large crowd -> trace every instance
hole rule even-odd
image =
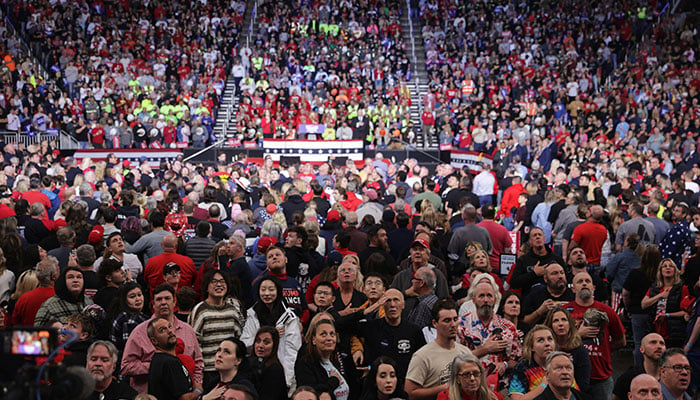
[[[700,289],[700,123],[699,72],[694,58],[699,42],[694,26],[678,16],[658,15],[663,6],[619,3],[581,8],[577,2],[544,3],[537,10],[524,4],[424,1],[411,5],[421,21],[431,79],[422,128],[459,147],[493,154],[474,171],[441,163],[432,170],[413,159],[392,162],[380,153],[359,163],[251,162],[243,152],[230,161],[223,152],[211,166],[173,159],[153,169],[145,156],[137,163],[110,155],[104,160],[60,158],[54,144],[3,143],[0,177],[0,319],[2,327],[57,327],[62,348],[54,362],[86,368],[95,380],[93,399],[391,399],[689,399],[700,387],[700,309],[695,305]],[[326,124],[325,139],[352,137],[385,146],[375,128],[394,124],[404,140],[405,81],[410,72],[400,34],[398,2],[258,3],[255,43],[235,47],[245,3],[200,1],[193,3],[17,2],[10,17],[33,36],[33,52],[47,55],[56,84],[41,81],[35,64],[3,28],[3,118],[30,129],[77,126],[85,145],[97,147],[103,118],[144,146],[174,143],[152,131],[162,116],[177,141],[192,133],[212,116],[228,69],[244,95],[237,126],[244,139],[287,138],[303,124]],[[18,357],[0,365],[0,382],[12,383],[21,365],[37,362]],[[613,353],[625,358],[624,348],[632,348],[633,367],[613,373]],[[148,138],[136,139],[141,125]]]
[[[402,140],[414,139],[410,114],[410,91],[407,85],[411,69],[402,35],[399,18],[402,13],[402,3],[395,0],[384,0],[373,2],[352,3],[345,1],[332,1],[325,4],[269,1],[260,2],[257,9],[256,33],[253,42],[241,49],[241,59],[234,65],[233,73],[243,100],[236,116],[238,134],[243,140],[252,141],[297,138],[298,131],[304,125],[324,125],[318,134],[324,140],[347,139],[361,139],[385,148]]]
[[[3,116],[13,113],[23,116],[20,126],[8,126],[8,130],[34,134],[44,133],[49,129],[61,129],[76,138],[82,148],[122,148],[173,147],[179,142],[200,147],[213,141],[212,132],[219,103],[243,28],[243,16],[247,5],[240,1],[212,1],[191,3],[100,1],[95,3],[35,1],[12,1],[6,5],[7,16],[47,71],[47,82],[37,68],[9,68],[9,79],[15,84],[4,86]],[[25,58],[11,51],[3,52],[5,64],[19,64]]]

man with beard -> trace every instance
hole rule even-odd
[[[121,370],[122,377],[131,377],[131,386],[140,393],[145,392],[147,387],[151,362],[156,350],[148,334],[149,323],[155,319],[163,319],[170,323],[171,329],[184,343],[185,348],[183,354],[192,357],[195,362],[195,372],[193,378],[195,384],[202,385],[203,358],[196,334],[191,326],[174,317],[175,291],[173,287],[163,283],[154,290],[153,301],[153,308],[154,314],[152,318],[136,326],[129,337],[124,349]]]
[[[177,338],[174,332],[172,323],[163,318],[155,318],[148,322],[147,330],[148,336],[155,350],[149,369],[148,388],[148,393],[162,400],[197,400],[202,394],[201,384],[194,384],[188,372],[176,355]]]
[[[641,374],[647,374],[658,380],[660,373],[659,360],[666,349],[665,342],[662,336],[656,333],[650,333],[643,338],[640,348],[644,360],[641,369],[633,366],[616,379],[613,394],[613,400],[624,400],[631,390],[631,383],[634,378]]]
[[[625,346],[626,344],[624,328],[618,316],[611,307],[594,300],[593,294],[595,289],[591,276],[586,272],[580,272],[573,278],[573,289],[576,299],[566,304],[564,308],[570,311],[571,316],[575,319],[579,334],[582,338],[584,347],[588,350],[591,362],[591,382],[589,393],[594,399],[608,399],[612,397],[613,388],[611,352]],[[596,324],[583,320],[584,314],[588,309],[595,309],[606,315],[608,322],[604,322],[602,318],[597,319],[601,322]]]
[[[390,289],[385,292],[381,300],[386,315],[382,318],[359,322],[358,334],[363,340],[363,348],[354,352],[353,358],[361,361],[361,364],[371,364],[378,356],[387,355],[397,362],[397,377],[401,379],[405,378],[409,363],[414,352],[425,345],[425,340],[420,328],[416,325],[402,318],[402,314],[404,307],[404,298],[402,293],[395,289]]]
[[[432,269],[436,277],[436,282],[435,293],[440,299],[449,297],[449,288],[444,274],[432,264],[429,263],[430,257],[430,246],[427,240],[418,238],[413,241],[409,249],[410,259],[410,268],[405,269],[400,272],[394,277],[391,287],[404,292],[413,286],[413,277],[420,267],[428,267]]]
[[[569,268],[566,272],[568,281],[572,281],[574,276],[580,272],[588,272],[588,263],[586,255],[584,251],[581,247],[576,246],[569,249],[568,264]],[[605,303],[610,299],[610,290],[608,286],[608,282],[604,281],[599,275],[595,274],[592,277],[595,288],[594,297],[597,301]]]
[[[484,365],[493,364],[500,377],[504,376],[507,369],[514,366],[522,355],[522,348],[516,328],[511,322],[496,314],[494,308],[496,304],[496,294],[492,285],[487,282],[480,282],[474,289],[471,300],[475,303],[476,312],[467,314],[461,318],[458,333],[459,341],[471,349],[474,355],[480,358]]]
[[[93,377],[95,381],[95,389],[89,400],[119,400],[123,399],[130,400],[134,399],[137,394],[128,384],[119,380],[113,376],[118,358],[118,352],[114,344],[108,341],[99,340],[92,343],[88,349],[86,367],[88,371]]]
[[[367,233],[369,242],[369,246],[359,252],[358,255],[360,262],[362,274],[366,274],[368,272],[376,272],[384,276],[394,276],[397,272],[396,263],[389,252],[388,237],[386,229],[377,224],[370,227]],[[378,254],[382,256],[384,260],[384,262],[378,265],[374,265],[373,271],[368,271],[368,265],[367,261],[372,254]]]
[[[672,348],[665,351],[660,358],[659,363],[661,369],[660,376],[661,388],[664,400],[690,400],[691,396],[686,392],[690,383],[690,377],[692,370],[689,362],[682,349],[678,348]]]
[[[556,263],[560,265],[564,265],[564,261],[558,256],[553,253],[551,249],[546,246],[545,241],[545,235],[543,230],[537,227],[530,228],[530,230],[528,242],[531,248],[529,252],[522,256],[518,257],[510,278],[509,283],[514,290],[521,290],[522,297],[526,296],[535,285],[544,283],[543,279],[545,271],[545,266],[551,263]]]
[[[566,275],[562,266],[556,263],[552,263],[545,267],[544,279],[545,285],[534,288],[523,298],[523,308],[524,322],[531,326],[542,322],[550,310],[561,303],[569,302],[574,299],[574,293],[568,288]]]

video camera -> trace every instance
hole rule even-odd
[[[58,339],[59,331],[54,328],[13,327],[0,331],[0,353],[5,371],[10,371],[12,377],[4,382],[0,382],[0,398],[11,400],[25,400],[29,399],[46,400],[77,400],[89,398],[94,390],[94,380],[89,372],[82,366],[74,366],[68,367],[50,362],[60,350],[77,339],[77,335],[71,331],[63,330],[59,333],[73,336],[69,340],[59,346]]]

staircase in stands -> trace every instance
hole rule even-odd
[[[422,97],[427,92],[429,82],[425,64],[425,50],[422,37],[420,20],[416,17],[410,20],[409,0],[404,3],[400,19],[402,38],[405,44],[411,65],[411,79],[408,83],[411,95],[411,120],[413,121],[417,147],[433,149],[438,147],[438,141],[436,135],[430,135],[426,138],[422,131],[421,116],[423,110]]]
[[[229,75],[227,79],[224,91],[220,100],[220,106],[213,131],[213,133],[217,141],[224,139],[236,139],[236,123],[235,118],[240,100],[240,96],[236,91],[234,80],[230,70]],[[256,0],[247,1],[246,11],[243,20],[243,29],[239,36],[239,49],[243,47],[242,44],[250,42],[254,36],[253,30],[256,25],[252,23],[256,12]],[[225,147],[227,142],[224,142]]]
[[[410,12],[406,1],[403,7],[400,22],[402,33],[402,38],[405,43],[411,65],[412,74],[411,79],[408,83],[411,95],[411,120],[413,121],[417,148],[435,149],[438,145],[437,136],[431,135],[426,139],[422,133],[421,116],[423,109],[422,98],[428,89],[428,76],[425,66],[425,52],[421,32],[419,19],[414,17],[412,26],[409,17]],[[213,131],[217,139],[234,139],[236,135],[236,125],[235,116],[238,109],[240,97],[236,91],[232,76],[229,76],[221,100],[219,111]],[[253,20],[256,13],[256,2],[249,0],[244,18],[244,27],[241,36],[241,42],[254,38],[257,25]]]

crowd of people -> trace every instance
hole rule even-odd
[[[411,65],[408,60],[399,22],[399,18],[403,11],[401,2],[393,0],[358,3],[332,1],[325,4],[269,1],[260,2],[257,9],[256,34],[250,46],[245,45],[241,50],[241,59],[234,64],[233,73],[242,98],[236,118],[239,138],[250,141],[278,138],[296,138],[302,125],[324,125],[318,133],[323,140],[348,139],[361,139],[385,148],[399,140],[408,140],[412,130],[410,111],[410,91],[406,83],[410,78]]]
[[[211,135],[218,107],[243,28],[243,18],[246,8],[245,1],[213,1],[192,3],[101,1],[92,3],[78,2],[11,1],[2,9],[47,71],[48,79],[44,79],[38,68],[25,66],[25,56],[12,48],[19,48],[19,39],[15,37],[11,42],[18,45],[3,50],[1,54],[7,67],[3,92],[2,117],[18,121],[6,124],[9,131],[43,135],[48,129],[60,129],[75,137],[83,148],[146,148],[175,146],[179,141],[201,147],[213,140]]]
[[[596,158],[596,154],[645,143],[657,153],[675,147],[685,140],[685,133],[692,132],[697,137],[697,106],[694,102],[697,38],[692,24],[683,25],[683,16],[671,14],[668,2],[648,2],[583,3],[572,1],[549,3],[479,2],[472,6],[456,1],[425,0],[420,2],[420,19],[430,81],[430,92],[423,94],[423,130],[434,134],[443,143],[470,150],[493,152],[501,139],[513,136],[516,144],[529,148],[533,161],[554,142],[569,159]]]
[[[697,164],[673,181],[678,190],[668,194],[647,179],[618,178],[634,166],[619,166],[608,183],[604,174],[546,173],[512,160],[507,168],[518,171],[498,181],[503,190],[485,195],[474,190],[496,174],[487,165],[477,174],[442,163],[433,173],[412,159],[396,164],[379,154],[361,164],[275,165],[269,157],[260,165],[247,161],[243,152],[229,163],[223,153],[214,166],[205,167],[176,159],[153,171],[147,163],[123,162],[111,154],[105,161],[47,160],[38,144],[13,154],[19,170],[9,161],[0,175],[0,298],[6,306],[2,321],[5,327],[29,325],[62,329],[61,342],[67,343],[59,358],[64,365],[85,365],[96,380],[95,397],[128,398],[147,393],[158,398],[229,398],[230,390],[241,390],[248,398],[279,399],[315,393],[316,398],[357,399],[414,398],[470,399],[623,398],[637,389],[677,397],[695,391],[700,380],[693,370],[700,360],[700,327],[695,303],[700,275],[700,215]],[[614,380],[612,353],[627,346],[627,335],[634,341],[634,367]],[[517,260],[508,271],[501,268],[501,257],[516,249]],[[11,381],[17,364],[7,363],[4,378]],[[636,376],[651,375],[651,384]]]
[[[380,153],[359,163],[250,162],[243,152],[230,161],[223,152],[210,166],[172,159],[153,169],[146,157],[135,163],[110,155],[104,160],[60,158],[54,142],[28,145],[4,142],[0,156],[0,320],[3,327],[56,327],[62,348],[55,363],[86,367],[95,380],[93,397],[101,399],[387,399],[689,399],[700,387],[700,308],[695,306],[700,284],[700,107],[696,28],[678,15],[657,15],[665,5],[543,3],[539,5],[424,1],[411,5],[419,13],[432,85],[424,99],[423,132],[435,132],[442,142],[493,155],[473,170],[440,163],[433,169],[410,158],[393,162]],[[325,124],[324,139],[354,138],[390,148],[392,137],[411,141],[406,82],[411,72],[398,25],[402,4],[389,0],[364,3],[262,2],[257,6],[255,41],[237,48],[245,2],[15,2],[7,8],[37,54],[45,54],[58,85],[41,81],[35,65],[4,28],[2,116],[22,130],[59,127],[75,134],[85,147],[149,147],[183,141],[205,145],[223,82],[230,71],[243,95],[237,128],[243,139],[290,138],[305,124]],[[613,354],[628,346],[633,350],[633,368],[613,374]],[[11,385],[25,358],[0,364],[0,381]]]

